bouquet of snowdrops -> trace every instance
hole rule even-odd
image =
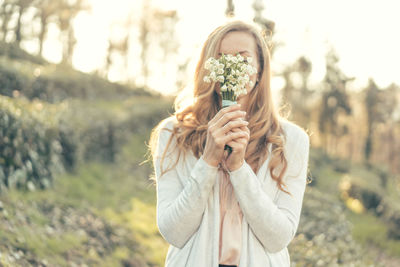
[[[204,68],[210,71],[209,75],[205,76],[203,80],[208,83],[213,82],[220,82],[220,89],[222,97],[222,108],[238,103],[235,101],[239,95],[247,93],[245,86],[248,84],[252,87],[253,83],[248,76],[257,73],[257,69],[249,63],[253,62],[251,57],[245,58],[238,53],[236,56],[229,54],[222,54],[219,60],[211,57],[206,60]],[[229,151],[231,154],[232,148],[226,144],[224,149]]]
[[[251,57],[245,58],[238,53],[236,56],[229,54],[222,54],[219,60],[211,57],[206,60],[204,68],[210,71],[209,75],[205,76],[203,80],[208,83],[213,82],[219,82],[222,96],[222,108],[236,103],[236,100],[239,95],[247,93],[245,86],[249,83],[250,87],[253,87],[253,83],[250,79],[249,75],[257,73],[257,69],[249,63],[253,62]]]

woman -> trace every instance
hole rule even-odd
[[[235,21],[219,27],[210,34],[203,47],[194,77],[193,103],[177,111],[174,115],[164,120],[153,130],[150,140],[150,148],[152,153],[157,187],[157,223],[160,233],[170,245],[166,257],[165,266],[182,267],[197,267],[237,266],[242,267],[291,266],[287,246],[294,237],[298,226],[306,183],[309,149],[309,137],[302,128],[278,115],[271,97],[270,82],[270,55],[264,39],[255,26],[239,21]],[[247,94],[238,98],[238,104],[221,109],[221,98],[218,83],[207,83],[202,80],[207,75],[204,64],[209,57],[218,58],[222,53],[235,55],[239,53],[244,57],[253,57],[252,64],[259,71],[250,77],[253,82],[254,87],[246,86]],[[233,148],[230,154],[223,148],[226,144]]]

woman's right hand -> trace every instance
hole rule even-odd
[[[248,125],[248,122],[244,120],[245,112],[240,110],[240,104],[236,104],[222,109],[208,122],[207,138],[206,140],[205,149],[203,155],[203,160],[207,162],[211,166],[217,167],[222,160],[224,153],[224,148],[227,143],[234,139],[242,137],[246,134],[242,131],[236,132],[231,131],[232,129]]]

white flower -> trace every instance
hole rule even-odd
[[[211,72],[210,75],[211,80],[216,81],[217,77],[216,73],[215,72]]]
[[[205,69],[210,70],[212,66],[213,58],[209,58],[205,63]]]
[[[248,63],[252,63],[253,60],[252,57],[247,57],[247,61]]]
[[[257,72],[256,71],[256,70],[253,66],[249,65],[247,67],[247,72],[251,75]]]
[[[252,58],[247,57],[245,62],[243,55],[242,57],[239,53],[235,56],[230,54],[222,54],[220,58],[216,59],[212,57],[206,60],[205,65],[205,69],[209,70],[209,74],[202,79],[207,83],[214,82],[219,82],[223,99],[227,98],[234,101],[239,95],[243,94],[247,94],[246,85],[253,86],[254,83],[250,81],[249,75],[256,73],[256,68],[250,64]],[[232,94],[224,94],[229,91],[234,93]]]
[[[211,82],[211,80],[209,76],[204,76],[203,81],[209,83]]]

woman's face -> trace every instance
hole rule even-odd
[[[219,56],[223,53],[226,54],[230,54],[235,55],[239,53],[246,58],[251,56],[253,60],[251,63],[259,72],[259,64],[257,54],[257,46],[253,36],[249,33],[241,31],[233,31],[226,34],[222,40],[220,45]],[[237,98],[237,102],[243,105],[243,102],[248,94],[254,87],[258,74],[257,73],[250,76],[250,80],[254,83],[252,88],[250,88],[249,84],[246,85],[247,95],[241,95]]]

